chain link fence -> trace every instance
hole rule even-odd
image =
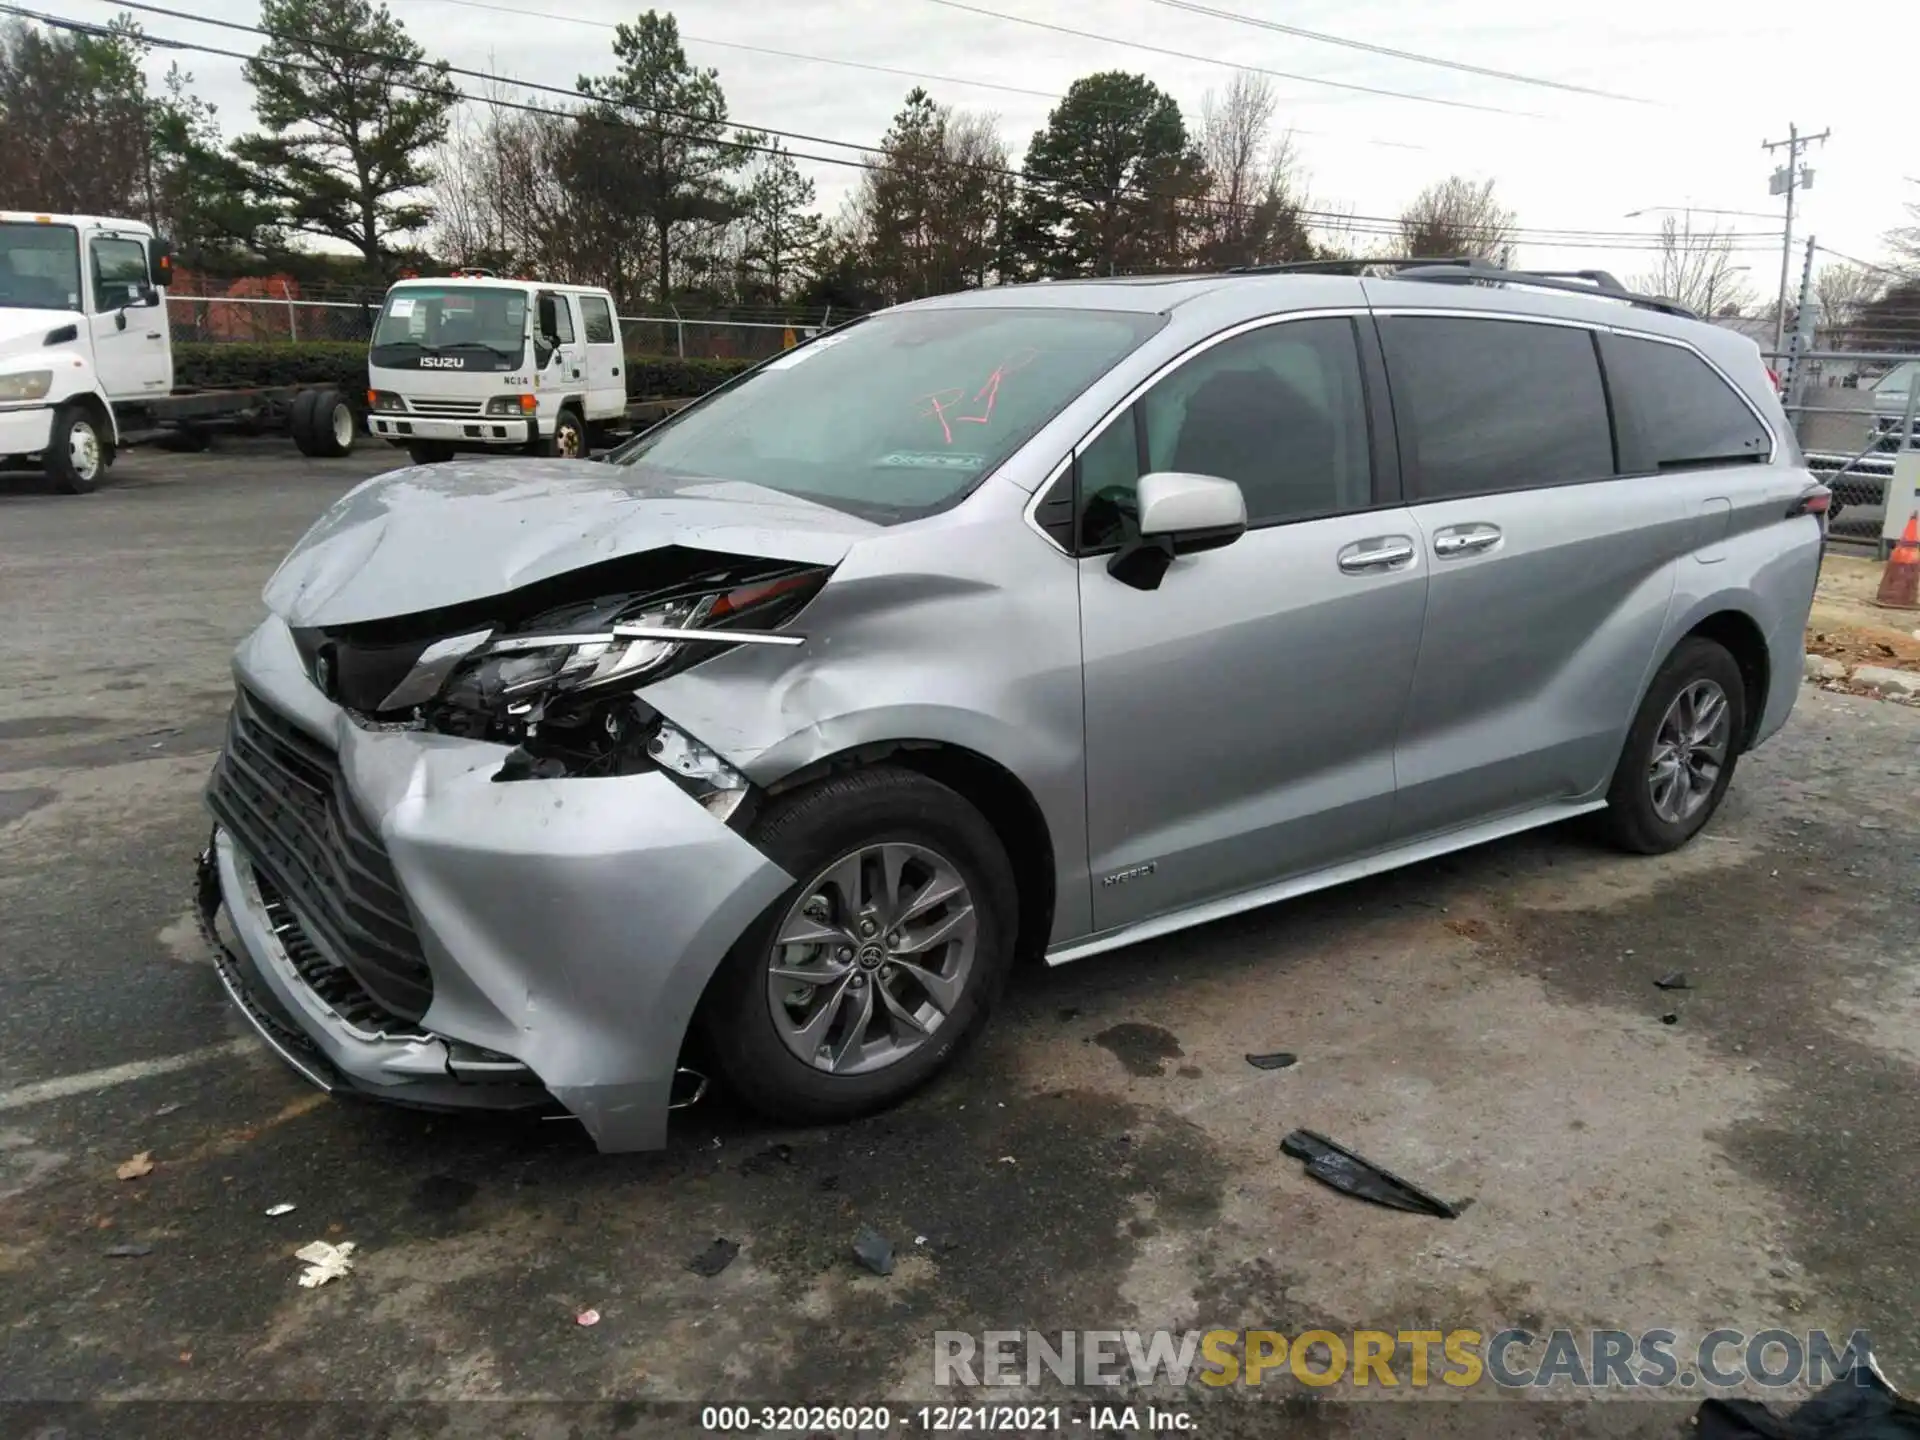
[[[269,343],[306,342],[369,343],[384,300],[384,292],[343,293],[321,298],[290,285],[264,281],[247,285],[263,293],[227,294],[168,293],[167,302],[169,326],[174,343]],[[833,310],[789,310],[771,307],[683,314],[668,307],[668,312],[620,316],[626,351],[631,356],[673,356],[703,359],[766,359],[834,322]]]
[[[1808,462],[1834,493],[1829,533],[1837,540],[1881,547],[1887,489],[1892,477],[1894,453],[1905,443],[1920,448],[1920,383],[1905,385],[1900,391],[1876,391],[1875,386],[1901,366],[1920,359],[1920,352],[1904,349],[1813,348],[1787,355],[1768,354],[1767,360],[1786,375],[1785,407]]]

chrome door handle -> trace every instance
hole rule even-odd
[[[1482,524],[1474,524],[1446,528],[1435,533],[1433,543],[1436,556],[1445,558],[1480,552],[1495,547],[1503,537],[1499,527]]]
[[[1412,540],[1404,536],[1387,536],[1374,538],[1353,543],[1342,549],[1337,556],[1337,564],[1342,571],[1349,574],[1366,573],[1399,568],[1412,562],[1417,552]]]

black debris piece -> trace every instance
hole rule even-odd
[[[1251,1066],[1262,1070],[1272,1070],[1288,1068],[1297,1063],[1297,1055],[1290,1052],[1274,1052],[1265,1054],[1248,1054],[1244,1057]]]
[[[1674,971],[1659,978],[1654,981],[1656,988],[1664,991],[1687,990],[1691,988],[1686,975],[1684,971]]]
[[[1306,1174],[1337,1190],[1395,1209],[1450,1219],[1457,1217],[1461,1209],[1406,1181],[1314,1131],[1296,1130],[1282,1139],[1282,1152],[1306,1162]]]
[[[1065,1023],[1077,1019],[1081,1013],[1077,1007],[1061,1007],[1057,1013],[1058,1021]]]
[[[892,1243],[870,1226],[863,1226],[856,1238],[852,1248],[855,1259],[865,1269],[878,1276],[889,1276],[894,1268],[894,1256]]]
[[[837,1191],[840,1183],[840,1177],[836,1174],[830,1174],[822,1177],[818,1184],[820,1190],[830,1192]]]
[[[794,1159],[793,1147],[785,1143],[776,1143],[741,1162],[740,1170],[743,1175],[758,1175],[770,1173],[776,1166],[792,1166]]]
[[[1752,1399],[1714,1398],[1702,1403],[1696,1415],[1696,1432],[1701,1440],[1920,1440],[1920,1406],[1898,1395],[1870,1364],[1854,1366],[1832,1383],[1783,1417]]]
[[[1660,1020],[1663,1025],[1673,1025],[1677,1024],[1679,1017],[1676,1012],[1668,1012],[1661,1015]]]
[[[705,1278],[713,1278],[730,1266],[740,1252],[739,1243],[723,1238],[716,1238],[707,1248],[686,1262],[687,1269]]]

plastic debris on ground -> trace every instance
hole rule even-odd
[[[687,1261],[685,1268],[705,1278],[713,1278],[728,1268],[741,1251],[738,1243],[724,1238],[716,1238],[707,1248]]]
[[[1695,1416],[1695,1433],[1703,1440],[1920,1440],[1920,1405],[1897,1394],[1869,1357],[1865,1365],[1857,1365],[1784,1416],[1753,1399],[1715,1397],[1702,1403]]]
[[[1290,1132],[1281,1143],[1282,1152],[1306,1162],[1306,1174],[1337,1190],[1391,1208],[1449,1219],[1457,1217],[1466,1205],[1450,1203],[1378,1166],[1320,1134],[1303,1129]]]
[[[1691,989],[1685,972],[1675,971],[1656,979],[1653,983],[1659,989],[1664,991],[1687,990]]]
[[[1251,1066],[1262,1070],[1274,1070],[1287,1068],[1296,1064],[1298,1056],[1290,1052],[1274,1052],[1263,1054],[1248,1054],[1244,1057]]]
[[[1677,1024],[1679,1017],[1677,1012],[1667,1012],[1660,1015],[1660,1022],[1664,1025],[1673,1025]]]
[[[581,1311],[576,1316],[576,1324],[582,1327],[590,1327],[598,1324],[601,1318],[600,1313],[595,1309],[590,1308]]]
[[[304,1288],[314,1288],[351,1273],[353,1264],[351,1257],[356,1245],[352,1241],[336,1244],[316,1239],[295,1252],[295,1258],[306,1263],[307,1267],[299,1277],[299,1284]]]
[[[131,1180],[147,1176],[154,1168],[150,1152],[142,1151],[117,1166],[115,1174],[121,1180]]]
[[[853,1244],[853,1255],[860,1265],[874,1274],[883,1277],[891,1274],[894,1268],[893,1248],[891,1242],[869,1226],[861,1229]]]
[[[109,1258],[140,1258],[152,1254],[153,1246],[149,1243],[140,1242],[116,1244],[108,1248],[105,1253]]]
[[[268,1217],[278,1217],[292,1212],[297,1208],[294,1204],[282,1202],[273,1205],[267,1208],[264,1213]]]

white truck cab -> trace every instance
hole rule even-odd
[[[390,287],[369,349],[369,431],[409,451],[415,463],[435,463],[459,451],[523,449],[585,459],[594,433],[624,426],[628,413],[621,334],[611,293],[605,289],[499,277],[466,269],[445,278],[403,280]]]
[[[0,210],[0,460],[38,456],[61,490],[90,491],[112,458],[119,437],[116,410],[170,393],[174,375],[164,292],[171,268],[167,249],[148,226],[132,220]]]

